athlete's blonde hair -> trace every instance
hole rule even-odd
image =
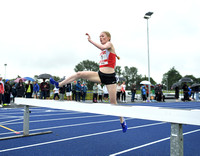
[[[111,34],[107,31],[105,31],[101,32],[106,34],[106,36],[110,38],[109,41],[111,40]]]

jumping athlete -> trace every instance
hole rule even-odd
[[[75,80],[80,79],[80,78],[89,80],[93,82],[101,83],[106,85],[109,95],[111,104],[117,104],[116,97],[116,84],[115,69],[114,71],[116,64],[116,56],[119,60],[119,57],[116,55],[115,50],[113,44],[109,41],[111,40],[111,36],[109,32],[105,31],[100,34],[100,42],[102,43],[97,43],[91,40],[91,38],[89,34],[87,32],[86,34],[88,37],[88,41],[95,46],[101,50],[103,51],[100,54],[99,70],[98,72],[90,71],[82,71],[78,72],[59,83],[53,79],[51,77],[50,79],[50,83],[55,85],[57,88],[72,82]],[[124,134],[127,130],[127,127],[125,119],[122,117],[120,117],[120,121]]]

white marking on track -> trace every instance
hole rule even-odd
[[[120,129],[116,129],[114,130],[113,130],[101,132],[89,134],[78,136],[68,138],[57,140],[51,141],[40,143],[29,145],[16,147],[7,149],[0,150],[0,153],[10,151],[22,149],[27,148],[39,146],[44,145],[55,143],[67,141],[72,140],[83,138],[94,136],[105,134],[117,132],[122,130]],[[145,127],[157,125],[162,124],[166,124],[162,122],[159,123],[157,123],[144,125],[132,127],[128,128],[131,129],[135,129]]]

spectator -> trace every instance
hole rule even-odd
[[[94,83],[93,90],[93,103],[97,103],[98,89],[97,83]]]
[[[189,90],[186,82],[185,82],[182,88],[183,90],[184,98],[181,100],[185,101],[189,101],[189,93],[188,95]]]
[[[59,89],[60,96],[60,100],[63,101],[64,100],[65,90],[66,90],[65,86],[61,87]]]
[[[86,94],[88,89],[85,83],[83,83],[82,92],[83,97],[82,95],[82,101],[85,102],[85,100]]]
[[[103,89],[101,85],[103,84],[101,83],[96,86],[98,86],[98,90],[99,102],[103,102],[102,97],[103,93]]]
[[[50,85],[48,81],[47,82],[46,88],[47,90],[46,99],[50,99]]]
[[[47,81],[46,83],[44,78],[43,81],[40,85],[41,92],[40,99],[44,99],[42,98],[46,99],[47,95],[47,88],[48,90],[47,85]]]
[[[12,86],[12,96],[13,104],[15,102],[15,98],[17,95],[16,87],[14,83]]]
[[[32,81],[28,81],[28,85],[27,83],[25,87],[26,93],[26,98],[32,98],[33,88],[33,86],[30,82]]]
[[[54,94],[53,100],[54,99],[55,100],[57,96],[58,100],[60,98],[59,95],[59,89],[55,87],[53,90]]]
[[[72,100],[72,84],[70,83],[69,82],[66,86],[66,92],[67,100],[73,101]],[[75,92],[75,87],[74,90]],[[76,96],[75,95],[75,97],[76,97]]]
[[[4,86],[2,82],[0,80],[0,107],[3,107],[3,98],[4,90]],[[2,105],[1,106],[1,104],[2,104]]]
[[[3,94],[1,96],[3,97],[1,98],[3,105],[5,103],[4,96],[4,82],[2,80],[2,76],[0,76],[0,82],[3,86]]]
[[[190,86],[188,88],[189,91],[188,92],[189,100],[192,100],[191,96],[192,94],[192,90]]]
[[[158,84],[155,89],[156,96],[156,100],[159,101],[163,100],[162,99],[162,88],[160,84]]]
[[[5,81],[4,89],[5,87],[4,94],[5,100],[5,104],[10,104],[10,99],[12,88],[8,79]]]
[[[176,102],[180,101],[179,100],[179,87],[177,85],[175,88],[175,94]]]
[[[22,79],[20,79],[18,84],[17,82],[16,88],[17,92],[17,97],[24,97],[25,95],[25,89]]]
[[[81,88],[81,84],[80,80],[78,80],[76,86],[75,85],[76,91],[76,101],[79,101],[80,103],[81,90],[82,86]]]
[[[108,91],[106,85],[103,86],[104,102],[110,102],[108,100],[109,96]]]
[[[33,90],[33,94],[34,98],[38,99],[36,98],[38,98],[38,93],[40,88],[37,82],[35,81],[34,80]]]
[[[146,97],[146,88],[144,84],[141,88],[141,91],[143,102],[146,102],[147,98]]]
[[[122,98],[122,102],[126,102],[126,86],[125,81],[124,81],[121,86]]]
[[[72,100],[76,100],[76,83],[78,82],[74,81],[72,85]]]
[[[131,89],[132,97],[131,98],[131,102],[134,102],[136,91],[136,85],[134,84],[133,83]]]
[[[117,87],[117,102],[120,102],[121,90],[121,86],[120,82],[118,82]]]

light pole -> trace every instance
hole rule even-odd
[[[151,84],[150,79],[150,63],[149,48],[149,31],[148,20],[151,16],[153,13],[154,12],[147,12],[144,17],[146,20],[147,18],[147,45],[148,59],[148,80]],[[149,92],[148,99],[150,102],[150,97],[151,89],[149,84]]]
[[[4,78],[6,81],[6,68],[7,64],[4,64],[5,68],[5,74]]]

